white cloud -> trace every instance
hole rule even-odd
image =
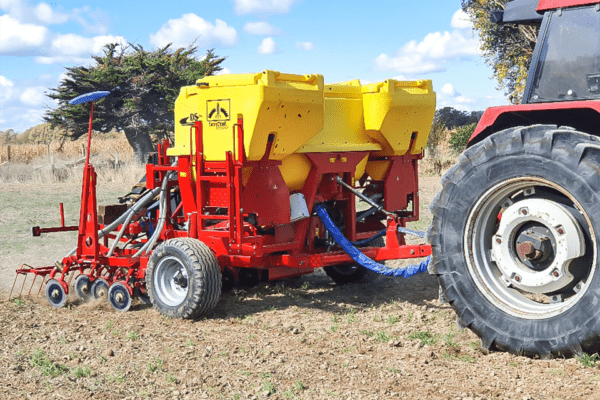
[[[446,83],[441,89],[441,93],[453,97],[457,95],[457,93],[453,85],[449,83]]]
[[[298,41],[297,43],[296,41],[296,48],[307,51],[310,51],[314,49],[314,44],[310,42],[302,42]]]
[[[48,47],[48,54],[40,56],[34,58],[35,62],[39,64],[71,63],[84,64],[92,62],[90,55],[98,55],[102,54],[102,49],[104,45],[111,43],[117,43],[126,44],[125,38],[121,36],[103,35],[105,36],[97,36],[89,38],[73,34],[64,34],[66,35],[57,34],[51,41]]]
[[[402,47],[395,55],[390,57],[386,54],[382,54],[375,59],[375,64],[379,70],[393,71],[404,74],[412,75],[446,71],[447,63],[453,60],[470,58],[478,54],[478,43],[476,39],[472,37],[470,33],[466,36],[462,31],[455,30],[451,32],[436,32],[428,34],[421,42],[411,41]]]
[[[11,87],[15,86],[13,82],[9,80],[5,77],[1,75],[0,76],[0,86]]]
[[[258,47],[258,53],[261,54],[273,54],[277,52],[277,46],[273,39],[270,37],[266,37],[268,38],[263,39],[262,43]]]
[[[455,101],[460,104],[469,104],[475,102],[475,100],[470,98],[465,97],[465,96],[460,95],[455,98]]]
[[[55,11],[46,3],[42,2],[34,8],[33,12],[36,18],[40,21],[46,24],[61,24],[67,22],[70,17],[66,14]]]
[[[37,86],[35,87],[29,87],[24,90],[21,94],[19,98],[22,103],[29,105],[36,106],[42,106],[47,99],[44,93],[46,88],[42,86]]]
[[[472,29],[472,23],[467,13],[465,13],[462,9],[458,9],[453,15],[451,22],[451,27],[454,29]]]
[[[12,98],[14,93],[14,83],[6,78],[6,77],[0,75],[0,104],[3,108],[5,103],[6,102]]]
[[[282,34],[282,30],[279,28],[273,26],[266,22],[249,22],[244,25],[243,30],[248,33],[254,35],[270,36],[271,35],[278,35]]]
[[[23,24],[9,15],[2,15],[0,18],[0,54],[7,55],[26,55],[32,50],[39,49],[47,40],[50,33],[46,27],[27,23]]]
[[[297,0],[233,0],[235,4],[234,9],[237,14],[240,15],[252,13],[265,14],[284,13],[288,13],[291,7]]]
[[[225,67],[220,71],[215,74],[218,75],[222,75],[231,74],[232,72],[229,68]]]
[[[392,78],[392,79],[399,81],[405,81],[409,80],[403,75],[400,75]]]
[[[218,42],[221,46],[229,47],[235,45],[238,41],[238,35],[235,28],[228,26],[227,23],[219,19],[215,20],[215,25],[192,13],[182,15],[180,19],[171,19],[165,24],[154,34],[150,34],[150,43],[155,46],[160,47],[172,43],[177,47],[186,47],[193,42],[200,47],[210,46]]]

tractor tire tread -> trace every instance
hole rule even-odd
[[[534,329],[527,330],[530,320],[513,318],[487,301],[479,292],[468,272],[463,254],[462,237],[466,221],[466,210],[472,204],[461,204],[469,201],[464,185],[466,177],[508,157],[531,157],[540,163],[555,162],[560,166],[560,173],[576,181],[570,186],[571,194],[580,201],[593,222],[594,215],[600,215],[600,157],[600,143],[596,137],[567,128],[560,128],[555,125],[535,125],[533,126],[512,128],[496,133],[467,149],[452,168],[441,178],[442,189],[435,197],[429,207],[433,216],[427,232],[427,240],[433,246],[430,272],[436,274],[446,298],[457,314],[457,321],[460,327],[468,327],[481,338],[481,346],[486,349],[497,349],[513,353],[548,358],[553,356],[580,355],[584,351],[598,346],[597,338],[600,333],[600,308],[584,306],[600,303],[600,272],[596,259],[596,272],[591,285],[583,298],[570,309],[559,315],[548,319],[554,323],[543,324],[535,323],[537,334],[532,334]],[[510,321],[514,326],[503,324],[497,321]],[[592,227],[599,227],[599,223],[593,223]],[[599,241],[596,236],[596,250]]]

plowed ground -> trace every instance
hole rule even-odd
[[[450,306],[439,303],[435,276],[423,275],[404,280],[380,278],[371,284],[334,285],[322,271],[294,280],[265,283],[253,288],[237,289],[224,293],[217,308],[208,317],[194,321],[171,320],[162,317],[149,306],[137,302],[128,313],[117,313],[105,304],[79,304],[74,299],[63,309],[51,309],[42,296],[0,302],[0,399],[42,398],[46,399],[79,398],[110,399],[137,398],[200,399],[514,399],[597,399],[600,373],[593,358],[581,360],[571,359],[535,360],[496,352],[488,354],[480,349],[477,337],[468,330],[460,331],[455,324],[455,316]],[[14,277],[13,271],[22,261],[34,265],[50,265],[74,246],[73,234],[57,234],[43,238],[29,238],[28,226],[57,224],[57,202],[65,200],[68,224],[77,222],[79,187],[54,185],[43,189],[22,184],[0,186],[0,296],[6,298]],[[428,219],[427,205],[439,187],[438,179],[425,177],[420,180],[423,221],[414,228],[425,229]],[[108,203],[127,188],[100,188],[99,203]]]

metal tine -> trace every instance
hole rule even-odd
[[[41,294],[41,291],[44,285],[46,278],[44,275],[40,286],[40,287],[38,291],[38,296],[42,295]]]
[[[26,282],[26,276],[24,280],[23,281],[23,285],[22,283],[20,291],[19,293],[19,297],[23,296],[22,295],[23,290]]]
[[[11,290],[9,294],[8,300],[10,301],[11,299],[12,293],[15,286],[17,280],[20,274],[17,273],[13,282],[13,284],[11,288]],[[26,274],[24,278],[25,280],[26,278]]]
[[[37,275],[34,275],[34,278],[31,285],[29,290],[27,296],[30,296],[34,285],[37,278]]]

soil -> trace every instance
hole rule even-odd
[[[322,271],[298,279],[263,283],[253,288],[240,288],[224,293],[215,311],[198,321],[173,320],[162,317],[150,306],[136,302],[128,313],[119,313],[104,303],[79,304],[74,298],[62,309],[52,309],[43,297],[34,296],[0,301],[0,399],[53,398],[137,399],[142,398],[195,399],[510,399],[593,399],[600,386],[600,375],[595,358],[538,360],[497,352],[487,353],[480,348],[478,338],[468,330],[459,331],[451,306],[438,302],[438,289],[435,277],[425,274],[406,279],[379,278],[370,284],[335,285]],[[67,235],[56,239],[27,237],[26,225],[38,224],[39,215],[56,217],[56,204],[38,200],[62,196],[78,197],[79,188],[56,185],[42,189],[16,184],[0,186],[3,205],[0,209],[0,294],[5,298],[14,278],[14,269],[23,261],[33,265],[49,265],[73,246],[75,240]],[[439,177],[421,177],[422,222],[413,226],[423,230],[430,216],[426,207],[439,188]],[[6,203],[7,199],[31,199],[24,201]],[[397,261],[391,265],[401,266],[409,263]]]

